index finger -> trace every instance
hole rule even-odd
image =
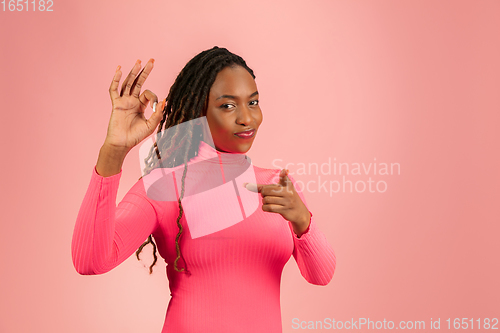
[[[275,193],[280,193],[283,189],[284,187],[278,184],[264,184],[248,183],[244,183],[243,186],[250,191],[257,193],[263,193],[261,192],[270,193],[268,192]]]

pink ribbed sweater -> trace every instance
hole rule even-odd
[[[153,234],[160,254],[167,264],[167,274],[171,295],[162,332],[190,333],[195,332],[262,332],[275,333],[282,332],[280,304],[280,281],[284,265],[293,255],[304,278],[312,284],[325,285],[329,283],[334,273],[336,262],[334,251],[312,217],[307,231],[299,239],[293,231],[292,225],[279,214],[263,211],[261,199],[257,210],[234,225],[200,237],[191,237],[185,213],[180,221],[184,229],[180,241],[181,252],[189,273],[175,271],[173,265],[176,256],[175,239],[178,232],[176,220],[180,210],[176,199],[180,194],[180,189],[172,181],[171,192],[173,200],[158,201],[151,199],[146,191],[143,177],[131,188],[120,203],[115,205],[121,173],[108,177],[99,176],[94,166],[89,185],[80,209],[75,226],[72,242],[72,257],[75,268],[81,274],[101,274],[111,270],[133,254],[149,235]],[[188,163],[200,161],[216,154],[225,164],[220,169],[223,173],[227,166],[245,162],[246,155],[222,153],[201,142],[198,155]],[[257,184],[276,184],[280,170],[253,167]],[[218,206],[212,204],[203,210],[213,209],[220,213],[224,208],[225,202],[219,202]],[[183,165],[170,174],[174,177],[182,177]],[[289,176],[303,202],[307,204],[294,179]],[[178,262],[178,267],[186,267],[182,258]]]

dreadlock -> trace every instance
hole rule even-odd
[[[143,175],[147,175],[154,169],[158,167],[172,168],[184,164],[184,170],[182,178],[182,190],[178,199],[179,213],[176,222],[179,230],[175,240],[177,257],[174,262],[174,269],[178,272],[187,271],[187,264],[181,254],[179,242],[183,229],[180,221],[183,213],[183,209],[181,201],[184,195],[185,179],[187,171],[187,162],[197,154],[202,135],[201,131],[193,131],[194,127],[193,122],[189,122],[187,130],[181,131],[177,125],[206,115],[209,93],[218,73],[226,67],[240,66],[244,68],[255,78],[253,71],[240,56],[232,53],[226,49],[215,46],[198,54],[188,62],[178,75],[165,100],[165,106],[162,111],[163,117],[159,125],[154,146],[150,148],[149,155],[144,159],[145,165]],[[148,243],[152,243],[154,260],[148,270],[152,275],[152,269],[157,261],[157,247],[150,234],[148,238],[136,251],[136,258],[140,261],[139,254]],[[186,268],[179,269],[177,262],[182,257]],[[173,130],[167,132],[166,129],[176,126]]]

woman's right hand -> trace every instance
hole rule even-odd
[[[153,112],[149,119],[145,119],[144,112],[150,102],[153,108],[153,103],[158,102],[157,96],[149,90],[145,90],[141,95],[140,91],[146,79],[152,70],[154,63],[154,59],[150,59],[142,71],[139,59],[123,82],[120,93],[118,90],[120,80],[122,73],[119,65],[116,71],[112,82],[109,91],[112,103],[112,111],[108,127],[105,143],[108,146],[121,151],[127,152],[155,131],[163,116],[164,100],[160,103],[156,105],[156,112]]]
[[[158,102],[158,97],[150,91],[146,90],[139,96],[141,88],[149,74],[153,68],[154,59],[152,58],[140,72],[141,66],[139,59],[123,82],[120,93],[118,87],[122,74],[118,65],[109,89],[109,93],[113,107],[105,141],[99,152],[99,157],[96,164],[96,170],[98,174],[104,177],[108,177],[116,174],[120,172],[126,155],[132,148],[154,132],[163,117],[162,111],[165,106],[165,101],[157,105],[152,115],[147,120],[144,116],[144,111],[151,101],[151,107],[154,102]]]

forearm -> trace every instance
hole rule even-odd
[[[72,244],[72,257],[75,268],[81,274],[102,274],[114,268],[131,255],[158,226],[157,216],[162,216],[161,207],[148,199],[144,190],[144,184],[139,180],[127,193],[118,205],[116,205],[117,193],[121,173],[107,177],[103,177],[93,170],[91,180],[78,214],[74,230]]]
[[[105,260],[109,258],[114,235],[114,219],[116,204],[116,196],[120,175],[105,178],[99,175],[94,171],[88,188],[80,208],[77,218],[74,230],[72,244],[72,255],[74,264],[77,271],[82,274],[98,274],[104,272]]]
[[[101,147],[96,165],[96,170],[98,174],[104,177],[109,177],[117,174],[121,171],[124,160],[126,156],[130,149],[125,149],[114,147],[110,145],[105,142],[102,147]]]
[[[323,233],[316,226],[313,215],[311,217],[309,228],[300,238],[294,236],[294,248],[293,255],[302,274],[308,282],[318,285],[325,285],[329,283],[333,276],[336,265],[336,256],[331,246]]]
[[[310,223],[311,215],[309,211],[307,211],[307,215],[306,213],[301,220],[297,222],[292,224],[293,231],[297,236],[299,238],[308,230]]]

